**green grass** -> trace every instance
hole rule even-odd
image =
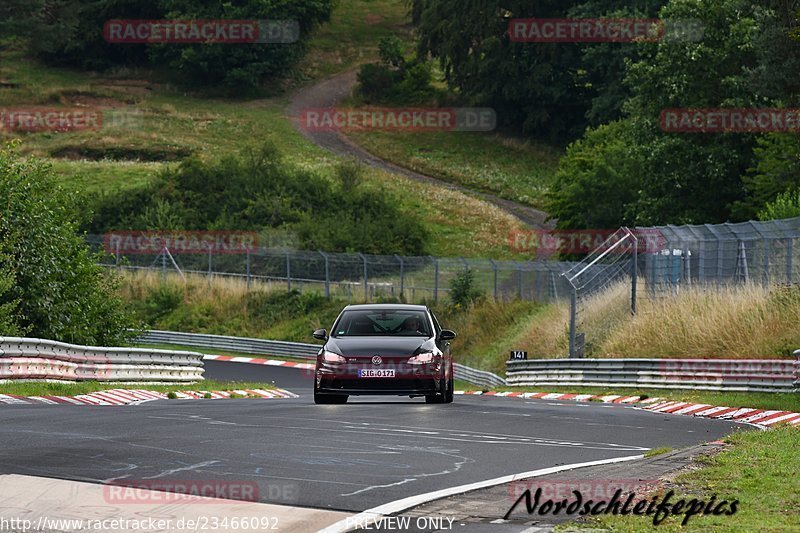
[[[250,100],[202,98],[177,92],[169,86],[146,80],[148,72],[138,73],[142,78],[113,78],[44,66],[28,59],[21,50],[3,49],[0,53],[0,77],[19,83],[19,87],[3,89],[4,106],[51,106],[100,105],[137,111],[132,127],[113,126],[94,131],[17,133],[0,132],[0,143],[16,138],[22,138],[21,151],[50,160],[64,187],[81,193],[131,190],[143,186],[168,165],[176,165],[164,154],[194,154],[204,159],[217,158],[272,141],[289,162],[332,179],[334,167],[340,159],[317,147],[295,130],[285,114],[287,99],[283,97]],[[419,219],[431,234],[429,249],[433,255],[520,259],[523,254],[509,250],[507,238],[510,232],[521,227],[517,220],[494,206],[463,194],[370,169],[365,174],[365,187],[383,189],[393,193],[405,216]],[[384,5],[400,6],[401,2],[355,2],[365,10],[381,11]],[[124,159],[97,159],[96,154],[113,153]],[[337,27],[330,38],[336,40],[337,32],[348,33],[347,27]],[[338,14],[332,27],[351,19]],[[52,154],[64,154],[80,159],[56,158]],[[389,16],[383,15],[390,27],[395,24]],[[353,5],[339,6],[346,14]],[[319,44],[318,49],[323,50],[330,45]]]
[[[376,60],[379,41],[381,37],[395,35],[406,41],[410,41],[411,30],[407,3],[402,0],[344,0],[336,3],[331,22],[317,29],[309,43],[309,51],[297,70],[299,80],[317,79],[326,77],[353,67],[359,64]]]
[[[544,207],[544,195],[552,183],[559,155],[556,149],[527,141],[523,142],[493,133],[461,132],[397,132],[372,131],[349,133],[351,138],[370,152],[403,167],[475,190],[495,194],[503,198],[540,208]]]
[[[648,458],[672,452],[674,448],[666,447],[660,447],[651,449],[644,453],[644,457]]]
[[[800,394],[794,393],[770,393],[750,392],[746,393],[687,390],[646,389],[616,387],[612,388],[598,387],[580,387],[576,386],[564,387],[543,386],[539,387],[502,387],[495,389],[499,391],[591,394],[599,396],[610,395],[624,395],[648,397],[657,397],[662,399],[731,407],[743,407],[767,410],[782,410],[796,412],[800,412]]]
[[[797,531],[800,525],[800,466],[800,455],[796,452],[800,446],[800,430],[790,427],[781,427],[763,432],[751,431],[735,433],[725,439],[732,446],[716,455],[701,457],[698,464],[702,467],[679,476],[676,481],[678,488],[672,502],[682,499],[690,500],[694,498],[708,502],[713,494],[717,502],[738,500],[737,512],[731,516],[697,515],[689,519],[687,526],[680,527],[683,515],[670,517],[657,527],[658,531],[742,531]],[[580,526],[608,528],[613,531],[628,532],[653,531],[652,518],[637,516],[605,516]]]
[[[12,382],[0,383],[0,393],[4,394],[22,396],[71,396],[112,389],[140,389],[156,391],[166,393],[184,391],[224,391],[237,389],[271,389],[275,388],[274,384],[254,382],[235,382],[211,380],[205,380],[197,383],[163,384],[159,385],[127,383],[123,384],[91,381],[71,383],[67,382]]]

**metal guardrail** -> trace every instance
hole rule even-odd
[[[139,337],[138,341],[147,344],[170,344],[217,349],[231,352],[311,359],[315,359],[322,346],[313,344],[216,335],[149,330]],[[455,363],[455,378],[461,380],[484,387],[493,387],[505,385],[505,379],[493,373],[475,369],[461,364]]]
[[[149,330],[139,337],[138,341],[145,344],[170,344],[186,346],[218,349],[220,350],[241,353],[310,359],[315,359],[322,346],[313,344],[269,340],[241,337],[153,330]]]
[[[506,380],[499,375],[486,371],[478,370],[455,362],[454,378],[484,387],[493,388],[506,385]]]
[[[579,385],[586,386],[713,390],[717,391],[776,392],[798,392],[800,388],[800,361],[781,360],[681,359],[553,359],[549,360],[507,361],[507,383],[512,386],[560,386]]]
[[[49,379],[71,381],[94,380],[103,381],[152,382],[192,382],[202,380],[203,366],[201,353],[150,349],[81,346],[37,338],[0,337],[0,380],[34,380]]]

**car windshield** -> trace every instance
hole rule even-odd
[[[334,337],[355,336],[407,336],[430,337],[430,326],[425,312],[413,310],[374,309],[372,310],[351,310],[345,311],[336,325],[334,331]]]

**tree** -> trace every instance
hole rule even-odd
[[[15,329],[36,337],[87,344],[119,344],[131,338],[132,334],[129,330],[135,323],[116,291],[118,278],[97,263],[97,257],[90,252],[82,237],[76,231],[75,199],[55,186],[52,167],[36,159],[22,159],[12,145],[0,149],[0,265],[0,327]]]

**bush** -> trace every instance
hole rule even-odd
[[[416,220],[402,215],[394,197],[382,190],[361,187],[363,169],[355,163],[345,163],[335,170],[338,186],[322,176],[287,163],[273,145],[264,145],[258,150],[245,151],[239,156],[228,156],[217,161],[205,162],[196,157],[185,160],[178,166],[163,173],[148,186],[135,192],[123,191],[96,198],[96,214],[87,228],[91,233],[103,233],[110,230],[180,229],[187,230],[219,229],[257,231],[275,228],[294,232],[301,248],[337,252],[350,251],[377,254],[425,255],[428,231]]]
[[[134,327],[134,321],[117,294],[117,277],[96,263],[98,258],[92,255],[76,229],[75,199],[56,187],[51,167],[35,159],[22,160],[12,146],[0,149],[0,198],[4,199],[0,217],[0,320],[5,328],[16,329],[32,336],[82,344],[118,344],[132,338],[128,328]]]
[[[774,201],[767,203],[765,207],[759,212],[758,216],[759,220],[776,220],[796,217],[800,216],[800,190],[792,190],[778,195]]]
[[[460,309],[469,307],[474,302],[480,298],[483,294],[475,285],[474,273],[470,268],[458,273],[449,283],[450,291],[450,299],[454,307]]]
[[[382,38],[379,45],[380,64],[366,64],[361,67],[357,76],[358,82],[358,94],[368,103],[416,104],[429,100],[436,94],[431,84],[432,80],[431,66],[428,62],[417,58],[409,60],[404,57],[402,47],[402,41],[395,36]]]
[[[77,0],[61,0],[54,2],[33,1],[12,11],[17,18],[26,20],[33,53],[50,64],[66,65],[98,70],[150,64],[164,66],[188,85],[226,86],[237,91],[255,89],[266,78],[285,74],[305,52],[307,39],[315,26],[330,19],[333,6],[333,0],[244,0],[236,2],[187,2],[183,0],[99,0],[92,2]],[[196,19],[223,19],[294,20],[299,22],[299,41],[289,44],[211,44],[207,43],[185,44],[118,44],[106,42],[103,35],[104,22],[111,19],[189,20]]]

